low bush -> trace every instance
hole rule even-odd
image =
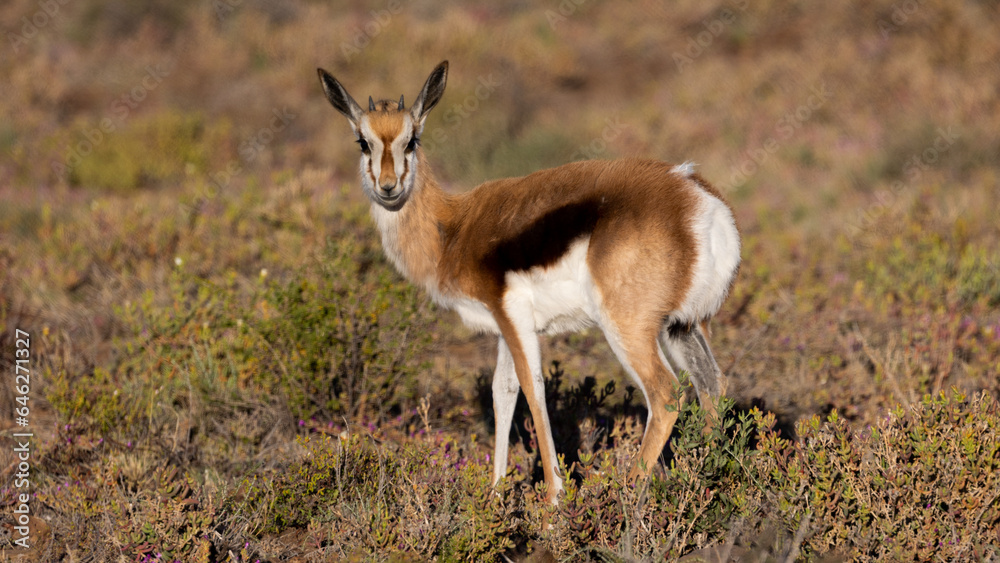
[[[254,458],[266,437],[278,429],[281,436],[291,437],[295,421],[369,420],[375,422],[413,410],[421,364],[417,356],[429,342],[430,307],[417,296],[416,290],[400,281],[380,256],[347,238],[331,240],[317,261],[284,278],[263,275],[254,283],[241,283],[235,273],[213,281],[186,272],[182,263],[170,275],[170,301],[159,302],[148,292],[139,303],[126,303],[115,312],[125,335],[116,342],[120,357],[114,368],[96,367],[88,374],[54,373],[46,390],[47,398],[66,420],[124,443],[153,444],[176,454],[178,441],[205,452],[201,462],[228,465],[232,459]],[[188,452],[189,461],[202,454]]]
[[[205,175],[224,164],[225,153],[220,151],[232,144],[230,126],[223,122],[213,122],[201,116],[168,111],[138,117],[125,122],[117,122],[116,129],[109,129],[100,123],[80,123],[75,131],[69,133],[68,141],[71,146],[65,160],[67,166],[66,179],[70,185],[109,189],[124,192],[146,187],[154,187],[169,182],[178,182],[192,175]]]
[[[757,417],[762,429],[756,473],[767,486],[760,501],[791,530],[798,530],[804,520],[809,523],[802,547],[805,556],[836,551],[852,559],[911,561],[950,560],[982,561],[1000,555],[1000,423],[1000,412],[996,399],[984,393],[970,398],[955,390],[950,394],[928,395],[910,409],[898,407],[872,426],[855,432],[834,411],[825,424],[815,417],[798,425],[799,440],[790,443],[769,430],[773,417]]]
[[[261,361],[258,377],[261,385],[271,388],[276,381],[290,408],[301,419],[335,420],[345,416],[352,420],[379,420],[398,415],[414,406],[418,376],[423,369],[417,354],[431,341],[429,307],[412,285],[403,281],[389,267],[381,252],[371,244],[370,236],[367,243],[359,243],[348,237],[329,243],[323,258],[314,265],[314,270],[297,274],[284,284],[272,284],[259,304],[255,329],[266,344],[267,353],[256,354]]]

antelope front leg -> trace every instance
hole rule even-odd
[[[495,485],[505,476],[508,463],[509,438],[512,421],[518,395],[520,390],[511,351],[502,337],[498,341],[498,357],[492,387],[495,418],[495,439],[494,472],[493,484]]]
[[[536,432],[536,437],[545,481],[548,486],[548,499],[555,505],[558,493],[562,490],[562,481],[557,472],[557,459],[545,400],[544,381],[541,366],[541,355],[538,337],[535,333],[530,311],[515,311],[523,314],[516,316],[495,315],[507,348],[512,359],[517,380],[527,400]]]

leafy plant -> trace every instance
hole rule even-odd
[[[413,286],[400,280],[389,268],[381,253],[370,244],[343,238],[328,243],[325,253],[311,271],[295,275],[285,283],[271,285],[259,309],[255,328],[267,345],[258,379],[263,385],[276,385],[288,399],[290,407],[299,418],[330,420],[347,415],[351,419],[380,419],[397,415],[413,404],[418,376],[422,367],[418,354],[430,341],[430,320],[428,307]]]

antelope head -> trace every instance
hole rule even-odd
[[[385,100],[375,101],[369,96],[367,111],[361,108],[338,80],[323,69],[317,69],[324,92],[332,105],[348,119],[361,150],[360,174],[364,191],[373,202],[390,211],[400,211],[416,188],[420,152],[418,148],[426,118],[431,109],[440,101],[446,85],[448,62],[444,60],[432,71],[412,106],[406,110],[402,95],[398,101]]]

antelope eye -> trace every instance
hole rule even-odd
[[[370,152],[370,148],[366,140],[362,138],[359,138],[356,142],[360,145],[361,151],[366,154]]]
[[[418,145],[420,141],[418,137],[414,135],[407,144],[406,149],[407,152],[413,152]]]

